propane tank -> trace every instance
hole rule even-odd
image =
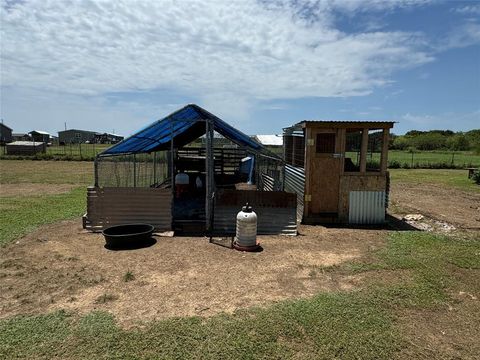
[[[257,233],[257,216],[250,205],[247,202],[246,205],[242,207],[242,210],[237,214],[236,221],[236,234],[235,243],[238,247],[242,247],[250,248],[257,247],[256,237]]]

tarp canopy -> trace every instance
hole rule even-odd
[[[140,153],[147,153],[155,151],[170,149],[170,142],[173,136],[174,147],[177,148],[184,146],[206,133],[206,121],[211,121],[215,131],[237,144],[256,152],[268,152],[262,145],[252,139],[247,135],[236,129],[219,118],[195,104],[189,104],[164,118],[151,124],[138,132],[99,154],[106,155]]]

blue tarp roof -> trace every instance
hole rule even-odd
[[[170,141],[173,135],[174,147],[180,147],[185,145],[206,133],[205,120],[211,120],[214,126],[214,130],[230,140],[241,146],[249,148],[255,151],[261,151],[265,148],[260,144],[214,115],[195,104],[189,104],[164,118],[153,123],[131,136],[102,152],[100,155],[107,155],[131,153],[148,153],[154,151],[170,149]]]

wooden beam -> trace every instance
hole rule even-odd
[[[368,146],[368,133],[369,129],[365,127],[362,131],[362,141],[361,145],[360,162],[360,173],[365,173],[366,171],[366,162]]]
[[[307,200],[307,196],[311,194],[310,185],[311,182],[310,177],[310,170],[311,166],[310,165],[312,154],[312,150],[313,146],[309,144],[309,140],[312,135],[311,129],[307,127],[305,130],[305,149],[304,172],[305,176],[304,199],[304,212],[303,216],[304,218],[309,215],[310,205],[310,200]]]
[[[379,122],[371,121],[373,122],[365,121],[305,121],[302,125],[308,128],[325,128],[336,129],[341,128],[356,129],[360,130],[364,128],[368,128],[372,130],[380,130],[386,128],[393,128],[395,122]]]
[[[388,161],[388,157],[389,137],[389,129],[385,129],[383,130],[382,139],[382,144],[381,161],[380,168],[381,174],[385,174],[387,170]]]
[[[213,204],[214,182],[214,152],[213,148],[214,134],[214,127],[212,122],[209,118],[206,122],[206,154],[205,158],[206,174],[206,187],[205,204],[206,224],[206,228],[207,232],[211,232],[213,229]]]

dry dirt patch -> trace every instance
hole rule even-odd
[[[104,248],[104,241],[101,235],[85,232],[78,221],[68,221],[41,228],[0,251],[0,287],[5,290],[0,295],[0,318],[22,313],[39,313],[59,309],[68,309],[85,313],[95,309],[107,310],[115,314],[122,324],[130,325],[150,320],[174,316],[202,315],[207,316],[220,312],[233,312],[238,309],[255,305],[262,305],[289,298],[298,298],[311,296],[320,291],[352,290],[367,281],[365,274],[354,276],[322,271],[323,267],[339,264],[363,257],[370,251],[383,245],[386,234],[386,230],[330,229],[322,227],[301,227],[303,235],[296,237],[272,236],[259,238],[265,251],[258,253],[244,253],[207,243],[207,238],[172,237],[157,237],[157,243],[149,248],[126,251],[110,251]],[[124,281],[127,271],[135,276],[132,281]]]
[[[32,183],[19,183],[17,184],[0,184],[0,197],[21,196],[55,195],[56,194],[66,193],[75,188],[75,184],[54,184]]]
[[[428,184],[412,184],[394,183],[391,189],[391,206],[390,210],[400,213],[411,212],[423,214],[437,220],[452,224],[461,229],[480,230],[480,194],[476,193],[471,193],[451,188],[446,188],[438,185]]]

